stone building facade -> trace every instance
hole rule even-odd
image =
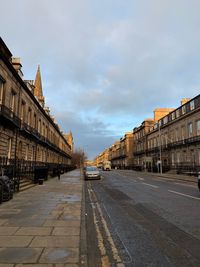
[[[149,158],[151,158],[151,165],[148,166],[148,169],[156,169],[156,165],[158,161],[162,160],[162,167],[164,172],[170,169],[174,169],[182,171],[197,172],[200,168],[200,95],[199,95],[192,99],[184,99],[179,107],[168,114],[159,120],[154,125],[147,134],[146,139],[146,153]]]
[[[134,141],[133,142],[134,150],[133,154],[134,168],[139,170],[144,169],[146,169],[149,164],[152,165],[152,158],[146,153],[148,148],[147,145],[147,135],[154,126],[158,121],[160,119],[175,109],[172,108],[156,108],[154,111],[154,118],[150,119],[145,119],[141,124],[139,127],[135,127],[133,130]]]
[[[95,158],[96,165],[98,166],[102,166],[104,161],[108,160],[111,161],[112,168],[131,168],[133,165],[133,133],[129,132],[127,132],[121,139],[117,141],[110,147],[106,149]]]
[[[38,68],[35,81],[24,80],[21,63],[19,58],[13,58],[11,53],[1,38],[0,39],[0,167],[16,165],[16,162],[20,162],[21,165],[26,165],[29,163],[35,166],[38,165],[50,165],[54,166],[61,165],[69,168],[71,164],[71,155],[73,143],[73,139],[72,134],[68,135],[63,135],[58,125],[51,115],[48,107],[45,107],[45,100],[43,95],[40,68]]]
[[[150,119],[145,119],[140,126],[134,128],[132,133],[125,134],[125,136],[108,148],[108,158],[112,163],[112,168],[132,168],[136,170],[152,171],[157,172],[165,172],[171,170],[176,170],[177,172],[196,173],[200,170],[200,95],[198,95],[192,99],[182,99],[181,104],[178,108],[156,108],[154,111],[154,118]]]

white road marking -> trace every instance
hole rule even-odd
[[[191,196],[191,195],[184,194],[176,191],[170,190],[168,190],[169,192],[183,196],[194,199],[199,200],[200,200],[200,198]]]
[[[154,188],[159,188],[159,187],[151,184],[145,183],[143,182],[142,184],[153,187]]]
[[[183,186],[188,187],[196,188],[198,186],[184,183],[174,183],[174,184]]]
[[[145,178],[137,177],[138,179],[143,181],[144,179]]]

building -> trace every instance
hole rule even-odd
[[[140,170],[158,172],[165,172],[171,170],[175,170],[176,172],[193,173],[200,171],[200,95],[198,95],[192,99],[185,98],[181,100],[181,105],[177,108],[156,108],[154,111],[154,117],[150,119],[145,119],[140,126],[134,128],[132,133],[126,133],[124,137],[117,141],[110,147],[106,150],[108,159],[112,162],[112,168],[132,168],[136,170]],[[102,153],[96,158],[101,162]]]
[[[200,95],[199,95],[192,99],[183,99],[180,106],[176,109],[172,111],[162,118],[158,120],[146,135],[146,154],[151,160],[151,165],[148,166],[148,170],[154,170],[158,169],[158,162],[161,161],[162,171],[167,171],[173,169],[180,172],[186,172],[195,173],[200,170]]]
[[[103,166],[103,162],[110,160],[108,159],[109,157],[109,149],[105,149],[103,152],[98,155],[95,159],[95,164],[98,168],[102,168]]]
[[[152,166],[152,158],[148,156],[146,152],[147,150],[147,135],[152,128],[158,121],[160,119],[175,109],[171,108],[156,108],[154,111],[154,118],[150,119],[145,119],[141,124],[139,127],[135,127],[133,130],[134,142],[133,140],[134,148],[134,152],[133,156],[134,166],[135,169],[140,170],[146,169],[148,165]]]
[[[111,160],[113,167],[116,167],[122,169],[128,169],[132,168],[133,164],[133,147],[134,149],[133,142],[133,133],[131,132],[127,132],[120,140],[120,141],[115,144],[117,145],[113,147],[114,154],[113,155],[111,158]]]
[[[50,113],[49,108],[45,106],[45,99],[43,95],[40,67],[38,68],[35,81],[24,80],[21,63],[19,58],[13,58],[11,53],[0,37],[0,169],[5,171],[8,175],[17,177],[19,180],[22,176],[33,179],[35,169],[47,167],[49,172],[54,172],[56,168],[61,167],[67,169],[71,168],[71,154],[73,146],[73,138],[71,132],[67,137],[63,135],[58,125]]]

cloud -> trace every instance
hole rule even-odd
[[[117,136],[115,132],[111,129],[109,129],[109,125],[106,124],[96,118],[96,119],[88,117],[83,120],[79,115],[70,111],[64,110],[66,111],[61,113],[55,110],[56,115],[56,119],[61,126],[64,132],[68,131],[68,129],[73,129],[73,135],[75,144],[75,148],[82,148],[85,152],[89,158],[93,158],[105,148],[110,146],[115,141],[121,137]]]
[[[129,131],[142,122],[144,118],[152,116],[153,109],[157,107],[177,107],[182,97],[193,97],[199,93],[200,78],[199,74],[200,64],[200,19],[199,14],[200,2],[196,0],[187,1],[183,0],[149,0],[129,0],[125,1],[117,0],[101,1],[83,0],[44,0],[14,1],[8,0],[1,3],[1,8],[10,12],[1,13],[0,24],[2,35],[4,40],[13,54],[22,58],[23,69],[26,79],[34,79],[37,66],[40,62],[42,75],[44,92],[47,104],[65,129],[71,129],[75,136],[77,144],[81,146],[87,145],[88,155],[93,155],[103,149],[116,138],[122,135],[124,131]]]

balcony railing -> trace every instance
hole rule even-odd
[[[186,146],[191,144],[200,143],[200,136],[195,136],[193,137],[192,137],[185,139],[169,143],[166,144],[161,146],[162,151],[167,150],[169,150],[176,147],[181,147]],[[149,148],[145,150],[136,151],[132,154],[135,156],[138,156],[147,153],[155,153],[159,152],[160,148],[161,147],[157,146],[155,147]]]
[[[21,122],[21,121],[17,115],[16,117],[16,114],[9,108],[5,106],[0,104],[0,115],[13,124],[13,126],[18,127],[16,128],[20,128]]]

